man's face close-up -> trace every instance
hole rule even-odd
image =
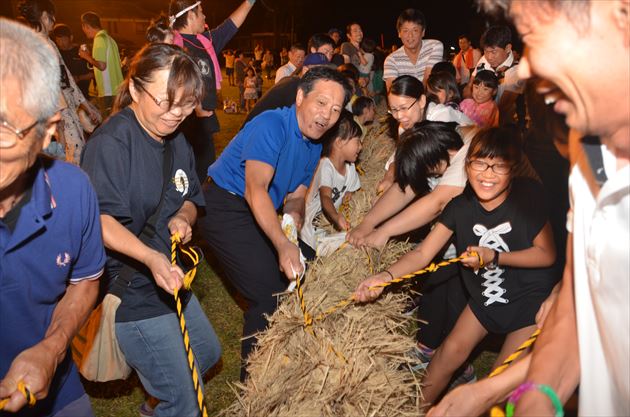
[[[317,140],[336,123],[343,109],[344,95],[344,90],[341,84],[337,82],[328,80],[319,80],[314,83],[312,90],[308,94],[304,94],[300,88],[296,98],[296,110],[299,128],[306,137],[313,140]]]

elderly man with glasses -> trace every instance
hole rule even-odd
[[[97,199],[86,175],[75,166],[43,157],[38,153],[48,145],[59,121],[60,69],[56,54],[42,37],[27,27],[0,18],[0,48],[2,55],[0,62],[0,288],[0,332],[2,339],[0,346],[0,410],[16,412],[18,416],[93,416],[89,400],[81,385],[79,377],[68,350],[72,338],[85,321],[95,303],[105,260]],[[28,402],[33,408],[24,407]]]

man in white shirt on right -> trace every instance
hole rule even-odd
[[[626,0],[605,1],[519,0],[486,0],[508,9],[526,45],[526,53],[519,64],[519,75],[524,78],[539,76],[538,90],[558,113],[564,114],[568,125],[579,132],[597,136],[581,140],[571,150],[575,162],[570,179],[571,207],[568,218],[567,265],[557,299],[545,321],[543,330],[535,345],[526,380],[536,384],[545,384],[555,391],[564,404],[579,385],[579,416],[630,416],[630,290],[629,263],[630,253],[630,99],[630,2]],[[516,403],[516,416],[548,416],[557,415],[550,399],[542,390],[527,390]]]

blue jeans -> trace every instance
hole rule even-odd
[[[137,373],[145,390],[152,396],[160,400],[154,412],[154,417],[197,417],[199,413],[196,394],[192,381],[178,319],[177,314],[173,313],[143,320],[116,323],[115,328],[118,341],[128,363]],[[221,355],[220,342],[194,294],[184,310],[184,315],[197,367],[202,376],[217,362]]]

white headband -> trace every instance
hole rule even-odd
[[[173,16],[169,16],[169,23],[171,27],[172,27],[176,19],[183,15],[189,11],[195,8],[201,4],[201,1],[197,1],[197,2],[190,6],[182,10]]]

